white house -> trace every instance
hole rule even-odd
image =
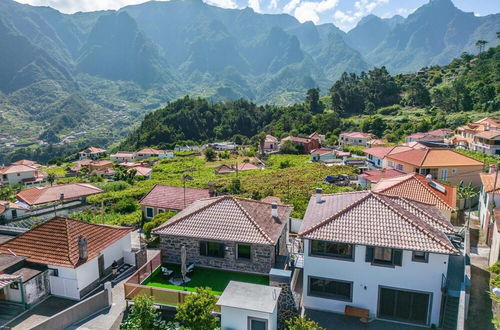
[[[221,330],[255,330],[260,329],[273,330],[277,330],[278,306],[278,299],[282,288],[234,281],[230,281],[217,303],[221,308]]]
[[[498,209],[500,209],[500,173],[498,177],[496,177],[498,173],[494,172],[489,174],[485,173],[480,173],[481,183],[482,183],[479,198],[479,203],[478,207],[479,211],[479,218],[482,230],[486,238],[487,244],[491,244],[493,236],[495,232],[494,224],[495,220],[494,212]]]
[[[29,209],[19,204],[7,201],[0,201],[0,223],[3,221],[9,221],[22,217],[27,213],[29,212]]]
[[[133,162],[136,158],[136,153],[134,152],[121,151],[114,154],[111,154],[110,157],[111,161],[112,161],[116,163],[129,162]]]
[[[0,169],[0,184],[6,184],[10,185],[19,184],[29,186],[44,184],[45,182],[45,176],[39,172],[37,167],[25,165],[12,165]]]
[[[87,159],[91,159],[96,160],[106,155],[106,150],[101,148],[91,146],[84,149],[77,154],[79,154],[79,158],[80,160]]]
[[[370,317],[392,321],[428,326],[439,325],[443,295],[442,290],[442,278],[448,275],[448,266],[450,255],[460,254],[458,249],[453,245],[445,233],[455,231],[450,222],[431,206],[397,197],[386,196],[369,191],[324,195],[319,191],[310,201],[299,234],[304,240],[303,296],[303,304],[306,309],[343,313],[347,305],[369,310]]]
[[[96,287],[111,273],[112,264],[116,261],[117,265],[124,263],[135,265],[135,255],[131,247],[131,236],[132,228],[92,224],[84,221],[59,217],[55,217],[33,229],[0,245],[0,253],[25,257],[28,262],[35,264],[46,266],[49,272],[50,293],[55,296],[76,300],[80,299]]]

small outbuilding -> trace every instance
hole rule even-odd
[[[230,281],[217,303],[221,308],[221,330],[228,330],[266,329],[271,330],[277,329],[278,309],[278,298],[281,292],[281,288],[272,286],[268,286],[234,281]]]

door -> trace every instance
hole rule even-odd
[[[378,317],[393,320],[404,322],[427,325],[430,306],[430,293],[394,289],[381,287],[379,291],[379,296]]]
[[[0,292],[0,300],[5,300],[6,298],[5,292],[3,287],[2,289],[1,287]]]
[[[103,278],[104,276],[104,257],[101,253],[101,255],[99,255],[98,260],[99,278]]]

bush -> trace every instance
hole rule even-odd
[[[213,148],[209,147],[207,147],[204,152],[205,159],[208,161],[213,161],[215,160],[216,154]]]
[[[162,330],[175,329],[176,327],[172,324],[167,324],[161,317],[154,305],[153,298],[145,295],[141,295],[134,298],[134,303],[130,309],[130,313],[127,319],[120,324],[120,329],[125,330],[139,330],[143,329],[154,330]]]
[[[397,104],[393,105],[384,107],[378,109],[377,112],[378,113],[382,115],[394,115],[398,113],[402,108],[399,104]]]
[[[175,317],[182,327],[191,330],[199,330],[216,329],[218,325],[218,319],[211,313],[215,310],[217,299],[211,292],[211,288],[196,288],[196,294],[187,295],[184,303],[178,306],[177,313]]]
[[[138,206],[137,202],[133,199],[131,198],[124,198],[115,203],[112,208],[114,212],[120,213],[123,214],[131,213],[137,210]]]
[[[346,151],[351,153],[352,154],[360,155],[362,156],[364,155],[363,150],[366,148],[362,146],[350,146],[344,145],[343,147],[343,151]]]
[[[297,316],[293,318],[286,321],[286,329],[291,330],[324,330],[324,328],[320,327],[316,322],[308,319],[308,318],[300,316]]]
[[[301,150],[299,150],[300,147],[289,140],[286,140],[282,145],[280,149],[280,152],[284,154],[300,154],[301,152]]]
[[[100,188],[106,192],[115,191],[121,191],[131,187],[131,185],[124,181],[114,181],[116,182],[111,182],[105,183],[105,184],[100,186]]]
[[[284,160],[279,163],[279,168],[282,169],[287,168],[292,166],[291,162],[289,161],[291,160]]]
[[[230,157],[230,153],[228,151],[224,151],[220,153],[219,152],[219,157],[222,159],[229,159]]]
[[[170,211],[169,212],[165,212],[157,214],[151,221],[144,223],[143,227],[143,231],[146,237],[146,238],[150,239],[152,230],[157,227],[166,222],[178,212]]]

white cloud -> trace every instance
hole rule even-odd
[[[319,2],[313,2],[307,1],[300,3],[294,12],[294,15],[300,22],[311,21],[315,23],[318,23],[320,19],[318,15],[324,12],[331,10],[337,6],[339,0],[324,0]]]
[[[363,17],[369,14],[376,8],[382,5],[389,3],[389,0],[359,0],[354,3],[354,9],[352,10],[343,11],[339,10],[335,11],[333,18],[336,25],[343,30],[348,30],[354,27],[357,22]]]
[[[118,9],[123,7],[129,5],[137,4],[145,2],[145,0],[15,0],[19,2],[36,6],[49,6],[58,10],[64,13],[72,13],[80,11],[91,11],[111,9]]]
[[[204,0],[205,3],[223,8],[232,9],[234,9],[239,8],[235,1],[233,0]]]
[[[291,0],[288,4],[284,6],[283,11],[286,13],[292,13],[292,12],[297,6],[300,2],[302,0]]]
[[[273,10],[278,8],[278,4],[277,0],[271,0],[268,7],[269,9]]]
[[[259,13],[263,13],[262,12],[260,5],[260,0],[248,0],[248,7],[252,8],[255,12]]]

